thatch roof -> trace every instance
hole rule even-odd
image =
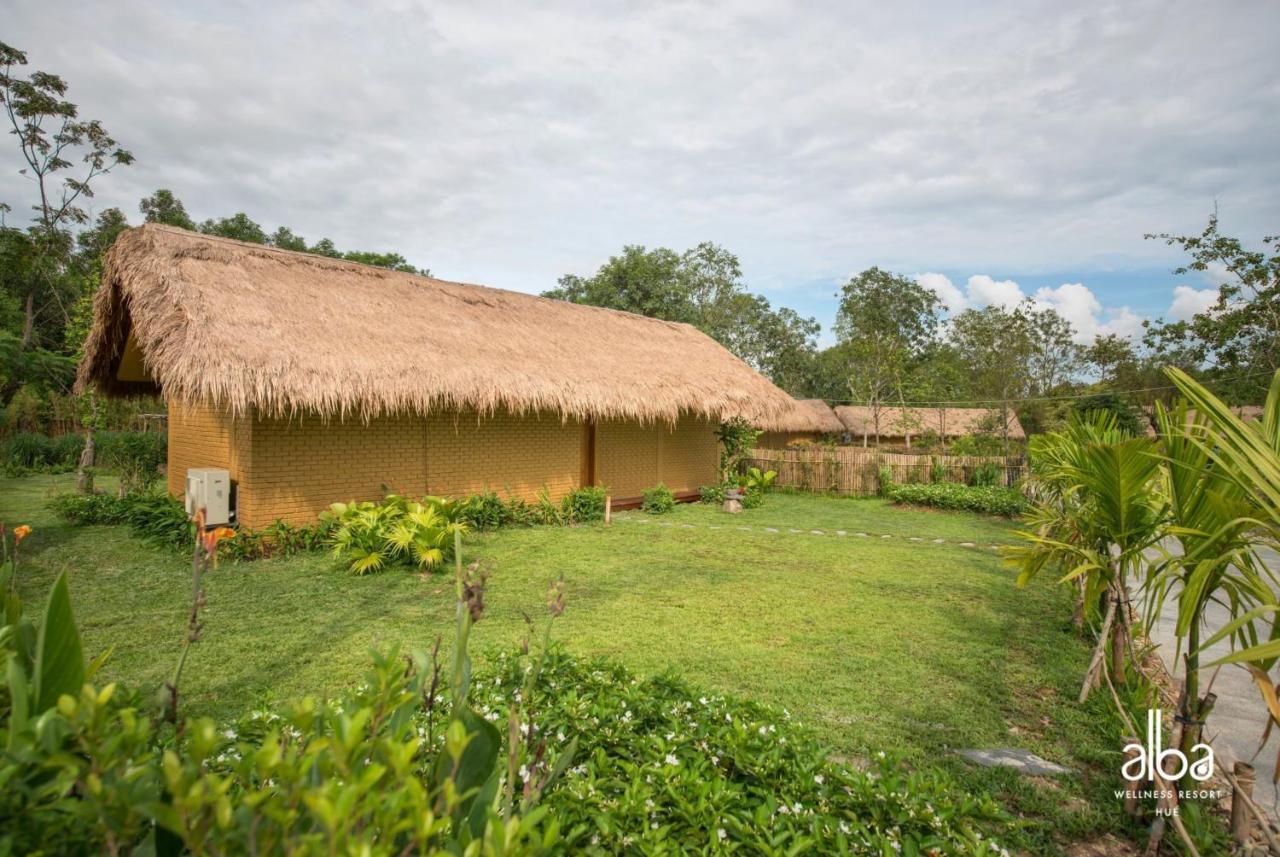
[[[456,409],[557,412],[560,416],[675,421],[682,413],[714,418],[766,419],[790,407],[792,399],[713,340],[691,326],[480,286],[455,283],[148,224],[124,233],[108,253],[78,383],[116,394],[158,389],[185,402],[210,402],[237,412],[281,416],[302,413],[367,418],[381,414]]]
[[[843,434],[845,427],[832,409],[821,399],[794,400],[790,409],[769,420],[762,421],[757,427],[771,432],[810,432],[826,434]]]
[[[928,431],[947,438],[988,432],[1000,434],[1000,409],[974,408],[906,408],[881,407],[879,415],[879,433],[882,437],[917,436]],[[876,435],[873,409],[869,406],[846,406],[835,407],[836,414],[850,433],[857,437]],[[1013,439],[1025,439],[1025,433],[1015,413],[1009,410],[1008,436]]]

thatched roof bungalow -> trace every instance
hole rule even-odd
[[[878,432],[880,444],[909,446],[913,438],[928,434],[944,439],[986,433],[1002,436],[1000,409],[939,407],[919,408],[883,407],[879,409],[878,427],[874,409],[869,406],[846,406],[835,407],[835,412],[854,441],[866,444],[874,442]],[[1015,413],[1010,409],[1007,424],[1008,438],[1015,440],[1025,440],[1025,433]]]
[[[838,439],[845,433],[845,427],[830,406],[820,399],[793,400],[791,408],[771,419],[756,424],[763,432],[757,442],[758,447],[779,448],[798,441],[816,441],[826,438]]]
[[[108,254],[78,381],[109,394],[161,392],[170,403],[169,489],[180,494],[190,467],[226,467],[237,487],[240,522],[257,527],[275,520],[308,521],[334,500],[377,497],[385,486],[400,493],[462,495],[487,488],[532,500],[544,486],[554,498],[582,485],[604,484],[621,503],[660,482],[685,495],[717,478],[716,422],[733,417],[766,420],[790,407],[792,399],[693,326],[475,285],[468,285],[203,235],[152,224],[125,232]]]

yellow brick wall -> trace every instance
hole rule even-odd
[[[169,426],[169,491],[181,498],[188,466],[227,467],[238,486],[239,520],[245,527],[260,528],[280,519],[297,524],[310,523],[334,501],[378,499],[386,488],[410,497],[431,493],[460,497],[487,489],[533,501],[545,485],[555,501],[581,483],[583,428],[579,421],[563,422],[552,414],[517,416],[499,414],[477,420],[475,414],[385,417],[369,422],[325,422],[315,417],[284,419],[233,418],[213,408],[186,409],[171,402]],[[601,421],[596,432],[597,483],[606,485],[616,499],[635,497],[661,481],[677,493],[715,482],[718,450],[712,424],[687,417],[675,426]]]
[[[717,482],[718,444],[712,423],[691,417],[684,417],[673,427],[664,422],[644,425],[635,422],[601,421],[597,428],[597,481],[606,487],[614,498],[621,500],[638,497],[661,481],[675,493],[694,491],[700,486]]]
[[[427,452],[427,487],[430,493],[445,496],[464,496],[487,490],[532,501],[545,485],[554,501],[580,485],[583,424],[575,420],[564,422],[557,415],[533,414],[522,416],[500,413],[478,419],[475,413],[430,415],[425,421]]]
[[[217,467],[229,469],[232,479],[238,479],[241,461],[238,452],[247,448],[248,423],[244,418],[236,419],[222,409],[207,405],[187,406],[172,400],[168,402],[167,488],[170,494],[180,499],[184,496],[187,469],[198,467]]]
[[[280,519],[290,523],[310,523],[333,502],[378,499],[384,494],[383,485],[392,492],[416,497],[426,493],[427,479],[426,435],[421,418],[408,416],[378,418],[366,425],[360,421],[323,421],[314,416],[297,419],[254,419],[248,465],[241,479],[239,493],[240,523],[258,529]]]

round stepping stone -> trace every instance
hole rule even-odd
[[[937,538],[933,540],[934,545],[935,544],[941,544],[945,543],[945,539],[939,538]]]
[[[753,529],[749,526],[738,526],[737,529],[741,531],[748,531],[749,533]]]
[[[867,533],[863,532],[856,532],[854,535],[857,537],[867,537],[868,535]]]
[[[810,530],[810,534],[819,535],[825,535],[824,531],[815,529],[814,530]]]
[[[839,537],[843,537],[847,535],[847,532],[843,530],[837,530],[835,534]]]
[[[710,525],[709,524],[708,529],[713,530],[718,530],[723,528],[719,525]]]
[[[889,539],[893,538],[893,536],[888,534],[885,534],[880,536],[881,539]]]
[[[975,543],[971,542],[960,542],[958,546],[965,547],[976,547]]]
[[[797,534],[801,532],[801,530],[794,528],[789,528],[788,531],[793,534]]]
[[[909,537],[909,541],[914,542],[919,542],[923,541],[923,539],[919,537]]]
[[[764,532],[773,533],[777,533],[780,531],[776,528],[768,527],[766,527]]]

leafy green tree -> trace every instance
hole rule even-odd
[[[79,119],[77,106],[66,99],[67,84],[57,75],[35,70],[24,78],[18,70],[27,64],[27,54],[0,41],[0,98],[25,165],[23,172],[33,180],[36,196],[32,226],[27,230],[32,248],[22,254],[28,268],[15,279],[22,289],[23,323],[20,346],[25,350],[61,340],[59,322],[51,326],[60,335],[37,335],[37,319],[44,314],[53,314],[62,324],[67,320],[70,303],[60,281],[72,249],[71,228],[90,219],[83,201],[94,197],[94,182],[117,166],[133,163],[133,155],[110,136],[100,121]]]
[[[1119,430],[1130,436],[1144,436],[1148,424],[1137,410],[1120,394],[1108,391],[1095,394],[1075,401],[1072,406],[1075,413],[1085,420],[1101,413],[1109,415]]]
[[[880,413],[887,400],[894,398],[904,401],[904,382],[911,363],[919,359],[936,339],[942,305],[934,292],[905,277],[872,267],[852,278],[843,287],[836,322],[836,333],[849,358],[848,388],[854,399],[867,402],[871,407],[874,433],[878,442],[881,431]]]
[[[248,217],[246,213],[240,212],[228,217],[216,220],[208,219],[202,222],[199,227],[199,231],[203,233],[258,244],[268,244],[268,236],[260,225]]]
[[[1221,233],[1216,210],[1201,234],[1188,236],[1164,233],[1145,236],[1183,249],[1192,261],[1173,270],[1175,274],[1197,273],[1211,278],[1220,291],[1216,304],[1186,321],[1156,323],[1148,327],[1148,343],[1161,355],[1169,355],[1164,364],[1197,368],[1219,383],[1219,392],[1238,402],[1257,402],[1263,399],[1270,374],[1280,368],[1280,236],[1264,236],[1261,249],[1247,249],[1239,239]],[[1224,384],[1222,379],[1235,379],[1252,376]]]
[[[302,236],[298,236],[288,227],[280,225],[268,238],[268,243],[277,248],[300,252],[308,252],[308,246]]]
[[[194,231],[198,230],[196,224],[187,213],[183,204],[170,190],[162,188],[156,190],[151,196],[141,199],[139,207],[146,223],[159,223]]]
[[[793,394],[799,394],[810,383],[819,324],[788,309],[774,309],[764,297],[750,293],[744,285],[739,261],[734,254],[708,241],[681,253],[663,247],[650,250],[638,245],[625,246],[621,254],[612,257],[590,277],[569,274],[560,278],[557,288],[543,293],[544,297],[616,309],[696,326]]]
[[[1013,400],[1026,397],[1032,381],[1031,366],[1034,344],[1025,315],[993,305],[980,309],[967,309],[952,320],[950,340],[967,372],[975,398],[989,401],[998,408],[1000,425],[996,426],[1008,453],[1008,429]]]

